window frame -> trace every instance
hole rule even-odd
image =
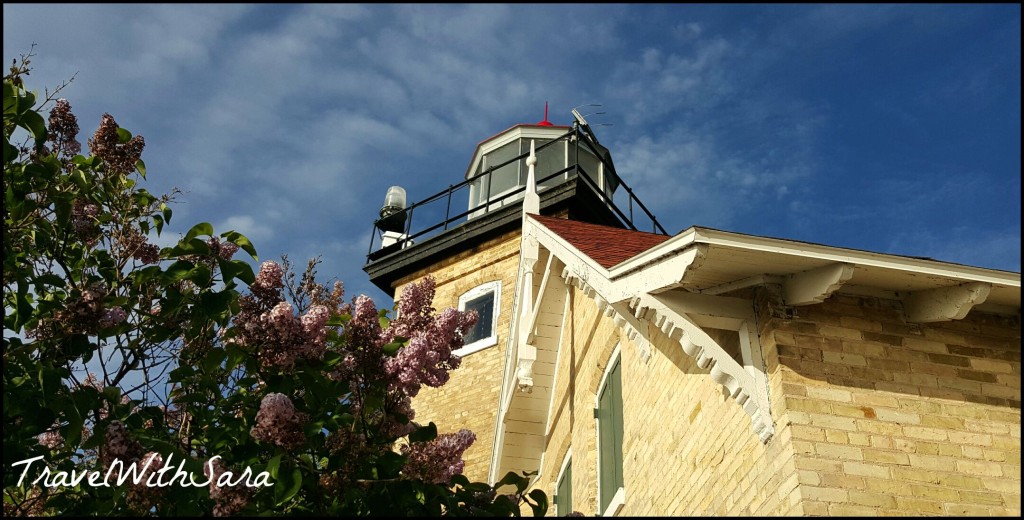
[[[459,297],[458,306],[458,311],[465,311],[467,303],[491,292],[494,294],[492,313],[491,314],[492,318],[490,326],[490,335],[464,345],[463,347],[453,351],[453,354],[463,357],[498,344],[498,336],[497,329],[501,306],[501,280],[494,280],[475,287],[465,292]]]
[[[621,384],[622,379],[621,375],[621,342],[614,349],[602,375],[595,397],[595,420],[596,454],[597,462],[596,466],[597,476],[596,480],[597,490],[597,516],[616,516],[621,510],[624,505],[625,498],[624,483],[624,467],[619,468],[623,475],[623,480],[610,499],[606,507],[601,510],[602,498],[602,476],[601,472],[602,460],[601,428],[598,414],[602,394],[607,386],[609,377],[614,369],[618,366],[620,384],[618,410],[620,416],[624,415]],[[626,455],[623,454],[622,460],[618,461],[622,467]]]

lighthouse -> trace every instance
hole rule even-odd
[[[445,432],[469,427],[478,439],[466,454],[466,475],[472,479],[488,480],[504,370],[511,354],[509,342],[517,331],[510,330],[513,314],[523,312],[523,291],[538,291],[540,279],[532,280],[537,254],[521,246],[524,214],[534,214],[629,230],[639,228],[665,234],[659,223],[618,175],[609,150],[601,144],[583,116],[574,110],[570,126],[550,123],[546,107],[542,122],[515,125],[477,143],[461,180],[415,202],[402,186],[389,187],[374,230],[364,269],[376,286],[397,299],[404,287],[429,275],[437,282],[433,307],[477,311],[480,319],[466,337],[464,347],[457,352],[463,362],[444,387],[424,389],[413,403],[418,422],[435,421]],[[532,388],[530,397],[539,403],[548,397],[548,389]]]
[[[363,269],[378,287],[397,298],[408,285],[430,275],[437,282],[433,307],[476,311],[480,318],[457,353],[463,362],[443,387],[423,389],[414,400],[415,422],[434,421],[442,432],[472,429],[477,441],[464,455],[468,479],[496,483],[508,472],[532,474],[530,487],[546,492],[558,517],[575,510],[589,516],[738,516],[960,514],[1020,516],[1020,273],[692,226],[670,237],[628,185],[585,118],[574,109],[570,126],[543,122],[516,125],[477,144],[462,179],[421,198],[397,185],[387,190]]]

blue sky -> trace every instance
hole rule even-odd
[[[78,74],[64,93],[79,118],[83,144],[106,111],[131,132],[145,136],[150,192],[184,189],[164,245],[202,220],[249,235],[264,260],[286,254],[300,265],[310,256],[323,255],[322,276],[344,280],[349,297],[364,293],[388,307],[391,302],[362,272],[374,220],[389,185],[402,184],[415,202],[462,180],[476,143],[515,124],[539,122],[548,101],[552,123],[570,125],[572,107],[598,102],[604,114],[589,117],[601,142],[611,150],[619,173],[672,234],[692,225],[888,253],[915,256],[1019,272],[1021,263],[1021,7],[1013,4],[973,5],[590,5],[586,4],[482,5],[44,5],[4,3],[4,58],[8,64],[36,44],[30,86],[42,91]]]

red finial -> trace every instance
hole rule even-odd
[[[554,126],[548,120],[548,102],[545,102],[545,107],[544,120],[536,124],[538,126]]]

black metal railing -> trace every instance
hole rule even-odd
[[[374,254],[374,245],[383,241],[380,223],[386,219],[395,222],[402,221],[402,238],[386,247],[395,250],[403,248],[406,243],[422,238],[429,238],[461,223],[488,213],[495,207],[500,208],[505,201],[525,193],[527,186],[521,185],[491,199],[492,174],[503,167],[529,157],[528,151],[497,165],[490,166],[479,175],[463,181],[390,215],[377,219],[374,223],[367,255],[369,260]],[[538,194],[559,184],[554,184],[540,188],[544,184],[561,176],[568,180],[574,176],[582,180],[608,207],[624,226],[636,231],[634,205],[638,208],[650,222],[653,233],[668,234],[650,211],[639,199],[633,191],[615,172],[614,167],[592,142],[592,138],[575,125],[572,130],[535,148],[536,153],[568,138],[578,147],[582,144],[603,164],[606,176],[615,180],[618,189],[625,193],[628,214],[618,207],[613,197],[595,182],[594,177],[579,164],[579,149],[574,155],[576,163],[535,180]],[[483,202],[463,211],[452,215],[452,200],[466,201],[463,207],[468,206],[470,195],[462,196],[462,191],[479,182],[486,185]],[[414,227],[414,214],[422,221],[432,223],[421,229]],[[443,219],[439,208],[442,202],[444,207]]]

